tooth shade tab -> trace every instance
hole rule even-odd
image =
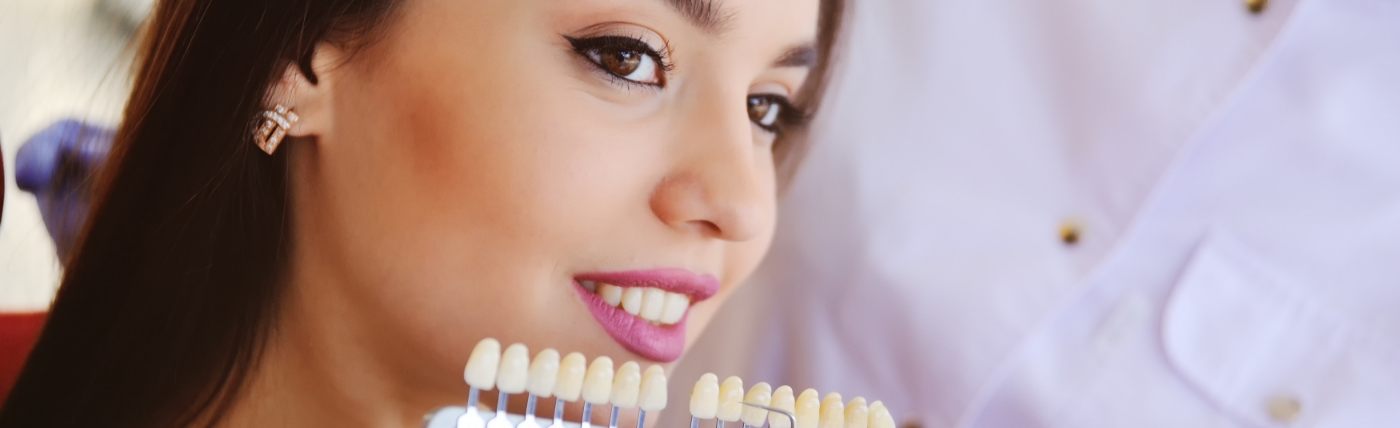
[[[622,364],[618,369],[614,377],[611,394],[611,404],[618,407],[627,408],[632,408],[637,406],[642,378],[640,370],[640,366],[635,362],[629,361]]]
[[[730,376],[723,381],[720,385],[719,392],[719,406],[716,418],[721,421],[726,422],[734,422],[739,420],[744,406],[742,404],[744,392],[742,379],[735,376]]]
[[[820,428],[844,428],[845,415],[844,406],[840,393],[831,392],[822,401],[820,405]]]
[[[556,384],[560,367],[560,355],[555,349],[545,349],[537,354],[532,361],[529,368],[529,378],[527,390],[530,394],[542,398],[551,397]]]
[[[845,428],[868,428],[868,423],[869,413],[865,398],[857,397],[850,400],[845,406]]]
[[[821,404],[818,392],[810,388],[803,391],[797,398],[795,402],[795,413],[797,420],[798,428],[818,428],[820,420],[820,408]]]
[[[891,414],[881,401],[876,401],[870,405],[869,409],[868,428],[895,428],[894,420]]]
[[[611,397],[611,390],[614,374],[613,361],[607,356],[596,358],[589,366],[585,375],[583,383],[582,397],[585,402],[597,405],[607,404]]]
[[[528,379],[530,358],[528,349],[525,345],[517,343],[507,347],[503,355],[499,366],[497,378],[497,391],[509,394],[516,394],[524,392]]]
[[[481,339],[472,351],[464,371],[464,379],[467,384],[474,388],[481,390],[490,390],[495,388],[497,373],[501,358],[501,347],[499,342],[492,338]]]
[[[639,408],[644,411],[650,412],[659,411],[665,408],[667,404],[668,395],[667,386],[667,379],[664,370],[660,366],[652,365],[643,373],[639,393]]]
[[[690,410],[693,417],[704,420],[713,419],[716,417],[719,403],[720,388],[718,379],[716,375],[712,373],[706,373],[697,381],[692,390],[690,405]]]
[[[790,414],[795,415],[795,398],[791,387],[784,385],[773,391],[769,406],[773,408],[785,411]],[[792,428],[790,419],[779,413],[771,412],[768,416],[768,423],[770,428]]]
[[[763,406],[770,406],[772,401],[772,389],[770,385],[766,383],[761,382],[751,387],[742,402]],[[762,426],[766,420],[769,412],[762,408],[750,406],[743,406],[743,410],[741,418],[744,424],[754,426]]]
[[[553,395],[557,398],[566,401],[578,401],[585,378],[587,361],[583,355],[576,351],[567,355],[561,360]]]

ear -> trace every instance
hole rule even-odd
[[[300,118],[290,128],[288,134],[289,138],[317,140],[329,131],[334,113],[332,97],[336,80],[336,66],[340,65],[344,55],[340,49],[327,43],[319,43],[308,58],[288,64],[271,88],[264,104],[265,108],[270,110],[277,105],[286,106]]]

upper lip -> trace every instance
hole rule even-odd
[[[579,281],[591,281],[597,283],[605,283],[622,287],[652,287],[666,291],[688,295],[693,303],[708,299],[717,293],[720,285],[718,279],[712,275],[700,274],[682,268],[664,268],[658,269],[610,272],[599,272],[579,274],[574,278]]]

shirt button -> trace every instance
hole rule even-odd
[[[1267,413],[1272,420],[1278,423],[1285,424],[1293,422],[1298,419],[1301,413],[1301,403],[1296,397],[1288,395],[1279,395],[1268,400],[1267,407]]]
[[[1251,13],[1256,14],[1262,13],[1268,5],[1268,0],[1244,0],[1247,8]]]
[[[1061,242],[1067,246],[1074,246],[1081,240],[1081,229],[1079,225],[1073,222],[1067,221],[1060,226],[1059,235]]]

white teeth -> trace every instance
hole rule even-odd
[[[517,343],[511,345],[505,350],[500,363],[497,378],[497,390],[509,394],[516,394],[524,392],[528,379],[529,356],[527,346]]]
[[[721,383],[719,390],[719,407],[716,417],[719,421],[728,422],[739,421],[743,408],[742,403],[744,392],[742,380],[735,376],[730,376]]]
[[[772,389],[770,385],[766,383],[760,382],[749,389],[748,393],[744,396],[744,402],[764,406],[770,406],[772,399]],[[745,425],[761,427],[767,418],[768,411],[757,407],[744,406],[741,419]]]
[[[660,366],[652,365],[643,374],[639,393],[640,395],[639,406],[641,410],[650,412],[659,411],[666,407],[667,403],[667,379],[663,370]]]
[[[700,377],[694,386],[692,391],[690,405],[690,410],[693,417],[704,420],[713,419],[716,415],[719,402],[719,382],[717,376],[712,373],[706,373]]]
[[[844,428],[845,413],[841,395],[832,391],[822,401],[820,405],[820,421],[819,428]]]
[[[560,363],[557,380],[554,390],[554,396],[565,401],[578,401],[584,381],[587,361],[583,355],[576,351],[565,356]]]
[[[663,324],[674,324],[679,322],[684,316],[690,304],[689,296],[677,293],[666,293],[664,308],[659,321]]]
[[[621,303],[624,292],[623,288],[613,285],[604,283],[600,285],[598,289],[598,293],[603,300],[610,306],[616,307]]]
[[[635,316],[639,314],[642,308],[643,298],[644,291],[638,287],[627,287],[623,294],[622,301],[622,308],[628,313]]]
[[[895,428],[894,419],[888,410],[881,401],[875,401],[869,405],[869,411],[868,428]]]
[[[856,397],[849,401],[845,407],[845,428],[868,428],[868,420],[869,414],[865,399],[861,397]]]
[[[614,374],[613,361],[608,357],[597,357],[588,368],[583,381],[582,397],[584,401],[596,405],[607,404],[610,399]]]
[[[639,317],[654,322],[659,321],[662,312],[664,308],[666,292],[655,288],[645,288],[643,296],[643,301]]]
[[[795,415],[795,399],[791,387],[785,385],[775,389],[772,395],[770,407],[788,412]],[[792,428],[790,419],[778,413],[770,413],[768,421],[771,428]]]
[[[640,393],[641,377],[640,366],[635,362],[629,361],[622,364],[618,369],[614,377],[610,400],[613,406],[625,408],[631,408],[636,407]]]
[[[493,338],[487,338],[480,341],[473,350],[464,371],[464,379],[469,386],[480,390],[489,390],[495,387],[497,372],[501,357],[500,343]]]
[[[545,349],[536,355],[529,368],[529,383],[527,389],[530,394],[542,398],[546,398],[551,396],[555,387],[560,367],[560,355],[555,349]]]
[[[820,417],[820,403],[818,391],[809,388],[803,391],[797,398],[795,404],[795,412],[798,428],[817,428]]]
[[[597,286],[598,284],[594,281],[590,281],[584,280],[586,281],[580,281],[580,285],[587,290],[591,292],[597,292]]]

